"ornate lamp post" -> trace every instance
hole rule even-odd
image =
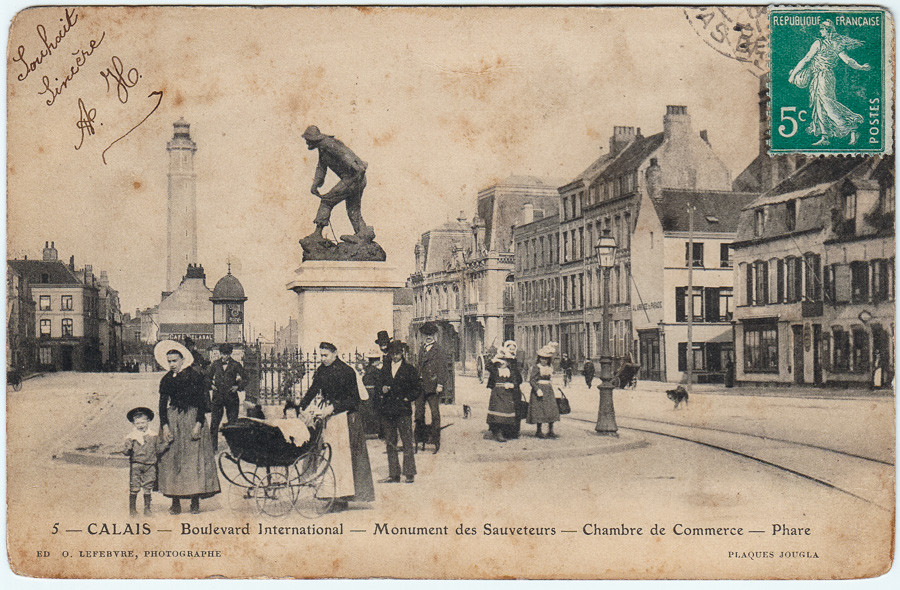
[[[599,393],[599,400],[598,415],[595,430],[598,434],[610,436],[618,436],[613,402],[612,369],[612,360],[609,348],[610,332],[609,299],[610,271],[614,265],[617,246],[615,239],[609,235],[609,229],[605,229],[604,234],[595,245],[595,251],[597,255],[599,265],[603,272],[602,336],[601,341],[600,374],[601,383],[597,386]]]

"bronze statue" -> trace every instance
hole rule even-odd
[[[373,228],[365,224],[361,211],[361,200],[366,184],[366,164],[344,144],[333,136],[323,134],[316,126],[309,126],[302,135],[309,150],[318,149],[319,159],[310,193],[320,198],[320,205],[314,221],[317,230],[299,241],[304,249],[304,260],[385,260],[385,253],[378,244],[374,242],[375,234]],[[330,241],[323,234],[324,228],[329,225],[333,208],[341,202],[345,202],[348,216],[354,230],[354,235],[343,235],[339,244]],[[329,169],[341,179],[330,191],[323,195],[319,193]]]

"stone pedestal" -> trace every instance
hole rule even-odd
[[[287,287],[297,294],[299,321],[299,344],[303,353],[312,353],[321,341],[329,341],[336,345],[340,353],[358,351],[363,354],[376,346],[374,342],[378,331],[385,330],[392,332],[393,320],[393,290],[406,285],[398,269],[381,262],[327,261],[305,261],[295,272]]]

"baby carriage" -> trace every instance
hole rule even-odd
[[[299,446],[287,441],[279,428],[256,419],[240,418],[234,423],[221,428],[230,449],[219,454],[218,463],[221,474],[232,485],[227,489],[228,504],[233,511],[246,514],[263,513],[272,516],[284,516],[293,509],[307,518],[315,518],[329,511],[333,502],[336,489],[335,476],[330,465],[331,447],[321,439],[326,422],[320,418],[309,429],[310,439]]]
[[[612,381],[613,388],[635,388],[637,384],[637,374],[640,368],[640,365],[625,361],[616,373]]]

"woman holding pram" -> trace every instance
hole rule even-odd
[[[159,492],[172,499],[170,514],[181,514],[181,499],[189,497],[191,514],[199,513],[200,499],[210,497],[221,492],[209,429],[204,416],[210,411],[210,402],[205,377],[192,368],[194,357],[188,349],[176,341],[166,340],[158,343],[153,352],[158,363],[170,370],[160,381],[159,417],[162,430],[161,436],[164,443],[170,443],[170,447],[159,459],[158,480]]]
[[[337,357],[337,348],[329,342],[321,342],[318,353],[322,363],[316,370],[310,386],[300,403],[301,410],[308,411],[313,404],[317,413],[328,418],[322,440],[331,446],[332,452],[331,466],[334,472],[336,485],[335,498],[331,511],[347,510],[349,501],[366,502],[375,501],[374,487],[363,425],[357,411],[361,403],[355,371]]]

